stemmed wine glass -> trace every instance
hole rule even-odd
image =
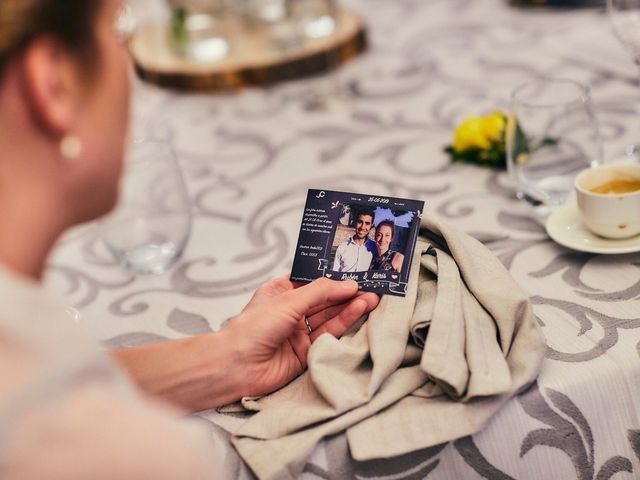
[[[607,0],[607,9],[613,32],[618,39],[631,54],[634,62],[640,70],[640,0]],[[636,157],[640,151],[640,145],[634,144],[626,147],[626,155],[630,157]]]
[[[615,35],[620,41],[630,52],[633,57],[635,63],[640,66],[640,0],[607,0],[607,7],[613,31]]]

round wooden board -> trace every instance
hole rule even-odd
[[[366,30],[361,18],[349,10],[339,9],[336,16],[337,28],[334,34],[326,38],[307,40],[304,45],[294,49],[280,49],[275,45],[266,28],[249,28],[244,24],[228,21],[228,29],[231,46],[230,54],[221,60],[211,63],[198,63],[187,60],[173,51],[169,41],[168,24],[153,24],[142,27],[130,41],[130,49],[138,75],[143,79],[158,85],[191,90],[218,90],[233,89],[253,85],[268,85],[279,81],[316,74],[339,66],[366,49]]]

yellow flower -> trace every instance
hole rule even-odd
[[[467,118],[464,122],[457,127],[454,134],[453,149],[457,152],[461,152],[470,149],[485,149],[489,148],[491,141],[485,136],[481,118],[476,116],[472,116]]]
[[[497,111],[488,115],[482,117],[474,116],[470,116],[458,126],[454,134],[453,149],[457,152],[461,152],[472,149],[485,150],[490,148],[493,143],[499,143],[504,141],[504,133],[506,126],[506,117],[502,112]]]
[[[502,141],[505,129],[506,123],[505,115],[501,112],[498,111],[483,117],[481,120],[482,128],[485,135],[490,141],[495,142]]]
[[[502,111],[495,111],[482,117],[474,116],[467,117],[455,130],[452,144],[445,147],[444,151],[448,154],[453,162],[462,162],[474,164],[490,168],[501,169],[506,169],[506,137],[508,133],[512,136],[516,133],[516,124],[508,119]],[[523,137],[522,133],[518,127],[516,137]],[[525,155],[520,161],[526,161]],[[528,150],[525,145],[524,151]]]

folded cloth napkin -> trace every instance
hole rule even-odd
[[[479,431],[505,402],[535,380],[543,357],[545,344],[528,299],[496,257],[478,241],[435,218],[429,217],[422,220],[420,236],[413,259],[406,297],[385,296],[360,329],[338,340],[329,335],[320,336],[309,351],[307,372],[282,389],[261,399],[243,399],[243,407],[259,412],[241,426],[232,439],[234,447],[260,479],[296,478],[302,471],[308,456],[323,437],[345,431],[352,456],[358,460],[391,457],[456,439]]]

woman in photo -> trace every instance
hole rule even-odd
[[[391,271],[400,273],[404,259],[404,255],[396,251],[390,250],[395,236],[395,223],[389,220],[383,220],[376,226],[374,239],[377,249],[377,254],[372,261],[369,270],[382,271]]]

